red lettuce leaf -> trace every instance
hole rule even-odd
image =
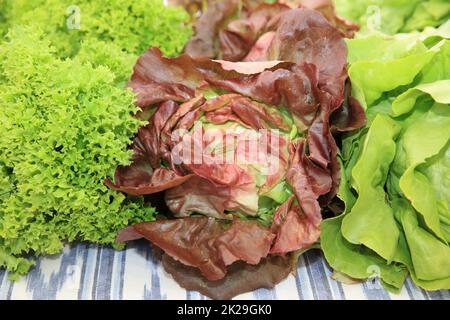
[[[147,166],[141,162],[135,162],[130,167],[120,167],[116,170],[115,183],[108,179],[106,179],[105,184],[112,189],[136,196],[152,194],[172,188],[182,184],[194,176],[191,174],[181,176],[170,170],[165,168],[156,168],[150,176],[146,170]]]
[[[199,177],[194,177],[194,178],[179,186],[168,190],[165,194],[165,200],[168,207],[173,214],[177,217],[186,217],[193,213],[193,212],[216,218],[224,219],[228,217],[224,213],[231,198],[231,191],[230,187],[224,186],[218,186],[207,180]]]
[[[243,97],[239,99],[235,99],[231,101],[230,106],[232,111],[242,122],[246,124],[250,127],[257,130],[260,129],[264,129],[277,128],[281,130],[288,131],[291,129],[284,121],[281,115],[277,113],[270,114],[266,108],[259,104],[250,100],[250,99]]]
[[[275,36],[275,31],[268,31],[261,35],[257,40],[249,51],[247,55],[244,59],[244,61],[262,61],[266,55],[267,52]]]
[[[179,106],[174,101],[166,101],[160,105],[150,119],[148,125],[140,128],[136,137],[134,140],[133,147],[134,154],[132,159],[137,160],[143,158],[147,159],[149,163],[153,168],[157,168],[159,165],[161,157],[161,134],[163,129],[167,122],[173,115]]]
[[[201,57],[212,58],[217,57],[218,49],[216,43],[216,38],[220,30],[229,18],[238,11],[238,0],[218,0],[216,1],[209,1],[207,10],[203,13],[194,26],[194,35],[186,45],[185,52],[191,56],[196,58]]]
[[[193,99],[196,95],[196,89],[200,89],[206,80],[238,78],[250,74],[259,73],[266,69],[270,70],[284,67],[288,64],[279,61],[246,63],[235,63],[219,60],[215,61],[207,59],[194,59],[185,54],[175,58],[169,58],[163,57],[162,52],[157,48],[151,48],[140,56],[134,68],[134,71],[128,85],[137,95],[137,106],[143,108],[147,108],[162,102],[170,101],[185,102]]]
[[[330,121],[332,130],[342,132],[346,132],[358,129],[362,127],[366,124],[366,117],[365,112],[360,103],[354,97],[350,96],[351,91],[351,87],[350,82],[347,82],[346,87],[346,97],[344,103],[330,115]]]
[[[225,300],[230,299],[240,294],[262,288],[270,289],[287,277],[290,273],[292,269],[291,263],[289,257],[273,256],[262,259],[258,265],[251,265],[244,262],[236,262],[230,266],[226,277],[219,280],[213,281],[206,279],[198,269],[187,266],[173,259],[165,253],[162,257],[162,264],[164,268],[175,280],[179,285],[187,290],[194,290],[213,299]]]
[[[334,97],[338,97],[343,96],[345,82],[347,75],[345,67],[347,63],[347,48],[342,35],[338,30],[329,23],[323,15],[316,11],[308,9],[293,9],[283,13],[280,17],[274,38],[263,60],[279,60],[293,62],[298,64],[303,63],[309,63],[314,65],[318,69],[319,75],[319,87],[323,90],[329,92]]]
[[[195,89],[203,78],[202,74],[198,70],[190,57],[183,55],[176,58],[166,58],[162,56],[162,52],[156,48],[151,48],[145,54],[141,55],[134,67],[134,71],[131,79],[127,85],[137,93],[137,106],[144,108],[153,105],[157,103],[171,100],[184,102],[195,97]]]
[[[269,229],[262,227],[259,223],[241,220],[233,220],[231,225],[216,219],[203,217],[195,218],[191,217],[177,219],[146,222],[134,225],[132,232],[128,229],[119,234],[118,240],[126,240],[130,237],[135,240],[138,233],[163,250],[167,254],[185,265],[198,268],[208,280],[219,280],[225,276],[227,267],[237,261],[243,261],[256,266],[269,252],[274,236]]]
[[[359,25],[352,22],[341,17],[337,16],[333,0],[288,0],[284,1],[292,7],[296,7],[300,6],[318,11],[325,16],[330,23],[336,28],[340,30],[343,35],[349,38],[352,38],[355,32],[359,30]]]
[[[306,125],[312,121],[317,110],[318,104],[316,100],[317,92],[317,76],[315,66],[307,63],[303,65],[293,65],[288,68],[281,68],[274,70],[267,70],[258,74],[242,76],[238,78],[221,80],[208,79],[208,82],[214,86],[247,96],[253,99],[274,106],[285,104],[289,110],[296,115],[301,118]]]
[[[289,9],[289,7],[283,4],[277,3],[271,4],[263,3],[249,12],[242,19],[231,21],[219,34],[221,58],[230,61],[239,61],[245,58],[260,36],[264,33],[270,30],[271,21],[276,18],[281,13]]]
[[[270,252],[273,254],[281,254],[307,248],[314,244],[318,240],[320,233],[320,220],[310,218],[306,216],[299,205],[293,205],[294,196],[287,201],[276,210],[271,228],[271,231],[276,234],[276,239],[275,239]]]
[[[332,184],[332,179],[328,170],[315,164],[308,156],[305,149],[305,140],[301,139],[296,146],[291,145],[291,154],[290,165],[286,175],[287,182],[292,186],[295,195],[298,200],[303,213],[312,221],[318,225],[321,220],[321,209],[318,200],[319,196],[326,194],[331,190]]]

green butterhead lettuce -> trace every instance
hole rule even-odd
[[[450,3],[446,0],[335,0],[336,10],[339,15],[354,21],[360,24],[362,33],[373,31],[380,31],[389,34],[394,34],[402,32],[411,32],[417,30],[422,30],[429,26],[438,26],[449,19],[450,15]]]
[[[367,127],[346,136],[343,141],[342,154],[342,177],[339,195],[346,205],[345,213],[322,223],[321,243],[326,259],[335,270],[357,279],[370,277],[366,269],[373,264],[380,270],[378,275],[388,290],[400,290],[402,281],[394,282],[388,275],[397,268],[409,273],[415,284],[427,290],[450,289],[450,217],[449,202],[450,186],[448,181],[450,176],[450,43],[447,23],[438,29],[429,28],[422,33],[403,34],[392,37],[375,34],[348,40],[350,65],[349,71],[354,93],[365,107],[368,120]]]

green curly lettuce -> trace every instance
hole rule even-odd
[[[58,253],[66,241],[85,240],[101,243],[115,243],[116,231],[130,224],[154,218],[154,209],[143,205],[143,198],[127,198],[122,194],[109,189],[103,184],[105,177],[113,175],[116,166],[129,164],[130,152],[127,148],[137,130],[143,124],[133,116],[138,110],[134,103],[134,95],[131,91],[118,88],[114,85],[114,75],[104,66],[95,67],[91,64],[69,59],[58,59],[43,32],[28,27],[12,29],[0,48],[0,266],[16,274],[25,274],[33,262],[24,257]]]
[[[70,0],[0,0],[0,35],[5,34],[9,28],[18,25],[30,26],[34,28],[40,28],[45,33],[46,37],[56,49],[56,54],[61,58],[81,56],[82,62],[91,62],[94,66],[101,65],[109,67],[117,77],[117,82],[120,86],[131,75],[132,67],[138,56],[148,48],[154,46],[158,47],[168,56],[174,56],[180,53],[192,33],[188,15],[182,8],[165,6],[162,0],[137,0],[126,2],[119,0],[100,1],[80,0],[75,2]]]
[[[125,87],[131,75],[132,67],[136,61],[137,57],[133,54],[127,53],[113,43],[104,42],[94,38],[83,40],[83,44],[74,59],[75,59],[82,63],[86,63],[90,64],[94,67],[104,66],[108,67],[115,76],[114,82],[121,88]]]
[[[100,1],[80,0],[76,1],[64,0],[3,0],[2,11],[8,26],[23,25],[28,25],[40,27],[57,50],[58,55],[65,57],[76,55],[83,40],[93,38],[114,44],[126,52],[138,55],[145,51],[149,46],[158,46],[166,55],[171,56],[178,54],[183,48],[184,44],[191,34],[191,30],[188,24],[189,19],[188,15],[183,9],[176,7],[166,7],[161,0],[137,0],[126,2],[119,0]]]

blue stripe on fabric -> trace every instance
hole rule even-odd
[[[103,249],[104,248],[100,247],[97,252],[98,252],[95,260],[94,277],[92,287],[93,289],[91,295],[92,295],[92,299],[97,299],[97,294],[96,296],[97,290],[96,292],[98,277],[99,265],[100,265],[99,261],[101,257]]]
[[[139,240],[135,242],[133,247],[137,250],[137,252],[141,254],[147,258],[149,258],[152,253],[151,247],[150,243],[146,240]]]
[[[111,277],[111,299],[116,300],[122,299],[121,298],[121,293],[123,286],[122,287],[123,281],[123,271],[125,264],[121,261],[123,261],[124,250],[120,251],[115,252],[113,265],[113,269]]]
[[[338,288],[338,290],[340,294],[340,299],[345,300],[346,298],[344,290],[341,283],[337,281],[333,280],[331,280],[335,282]]]
[[[304,297],[302,292],[303,286],[302,288],[302,283],[301,283],[299,275],[297,274],[295,277],[295,281],[297,289],[297,293],[299,297],[299,300],[304,300]]]
[[[14,281],[7,281],[9,282],[9,286],[7,291],[6,300],[11,300],[12,293],[14,285]]]
[[[326,262],[324,258],[322,252],[321,255],[321,260],[326,277],[332,293],[333,299],[341,300],[345,300],[345,294],[341,283],[331,278],[333,272],[329,265]]]
[[[409,295],[413,297],[413,300],[427,300],[428,298],[424,293],[424,291],[416,286],[410,278],[408,277],[406,281],[405,280],[405,285],[409,294],[409,291],[411,294]]]
[[[390,300],[390,297],[388,293],[383,287],[380,282],[381,281],[377,278],[373,278],[366,281],[362,284],[364,293],[368,300]]]
[[[5,282],[9,281],[7,279],[6,273],[8,273],[4,270],[1,270],[0,273],[2,277],[1,276],[0,287],[0,300],[5,300],[6,298],[6,291],[7,283]]]
[[[34,269],[29,274],[27,277],[27,291],[32,293],[33,299],[44,300],[54,300],[64,284],[68,281],[74,281],[73,277],[75,277],[80,273],[76,272],[78,267],[77,262],[77,257],[79,246],[77,247],[69,247],[69,250],[56,257],[48,258],[46,259],[59,259],[60,266],[58,271],[51,274],[47,281],[41,266],[41,260],[38,261]]]
[[[121,301],[124,297],[123,296],[124,278],[126,261],[126,250],[124,250],[123,252],[122,250],[121,263],[121,269],[120,276],[119,295],[119,299],[121,299]]]
[[[6,271],[2,271],[4,272],[4,276],[2,282],[0,283],[1,287],[0,288],[0,300],[7,300],[8,298],[8,294],[11,295],[10,290],[11,292],[11,286],[13,285],[13,281],[8,280],[9,273]]]
[[[159,259],[158,259],[154,256],[152,251],[153,251],[150,246],[147,246],[147,249],[150,255],[151,255],[153,268],[152,273],[152,295],[158,299],[162,299],[166,300],[167,296],[162,294],[161,287],[160,275],[162,270],[163,269]]]
[[[306,254],[302,254],[298,259],[297,275],[295,276],[296,282],[297,290],[299,297],[300,300],[304,300],[313,299],[313,294],[311,288],[310,288],[308,272],[304,256]]]
[[[6,282],[8,281],[7,278],[7,274],[6,270],[2,269],[0,269],[0,300],[5,300],[6,298]]]
[[[424,289],[420,288],[420,290],[422,294],[426,300],[430,300],[430,297]]]
[[[443,297],[440,291],[428,291],[427,293],[431,300],[443,300]]]
[[[418,300],[419,298],[417,296],[416,291],[415,293],[413,289],[412,291],[411,285],[408,278],[407,280],[406,278],[406,282],[405,280],[404,285],[405,287],[410,300]]]
[[[422,292],[425,298],[425,300],[430,300],[430,297],[425,290],[421,289]]]
[[[99,300],[107,300],[111,299],[111,277],[113,269],[115,250],[110,247],[104,247],[101,248],[97,256],[96,265],[96,272],[94,276],[93,291],[93,298]]]
[[[441,292],[443,300],[450,300],[450,290],[442,290]]]
[[[317,295],[314,284],[311,280],[312,280],[312,275],[311,271],[309,267],[309,260],[305,252],[303,259],[304,257],[306,272],[307,270],[307,276],[309,280],[310,283],[312,296],[315,301],[317,299]]]
[[[84,245],[84,250],[85,248],[82,258],[82,263],[80,281],[80,285],[78,291],[78,298],[79,300],[83,299],[83,294],[85,290],[85,279],[87,276],[87,263],[89,251],[88,250],[88,245]]]
[[[271,289],[261,288],[254,291],[253,294],[256,300],[276,300],[276,294],[275,290]]]
[[[82,281],[80,281],[81,285],[79,293],[79,299],[84,300],[88,300],[93,298],[93,292],[89,292],[88,290],[90,278],[91,278],[93,274],[95,278],[95,271],[97,267],[97,262],[96,264],[97,257],[99,253],[99,247],[95,247],[95,245],[86,245],[86,254],[84,257],[83,267],[84,271],[83,274],[84,276]]]
[[[154,256],[150,245],[148,241],[144,240],[140,240],[135,243],[135,248],[137,252],[145,257],[146,265],[151,271],[151,285],[150,289],[147,285],[144,285],[143,299],[148,300],[153,300],[155,299],[160,300],[164,300],[167,298],[164,296],[162,296],[161,288],[160,279],[158,272],[158,268],[159,262]]]
[[[313,250],[306,252],[305,257],[307,267],[309,271],[308,273],[313,293],[314,299],[325,300],[331,300],[332,298],[331,288],[328,282],[327,276],[324,269],[322,262],[322,257],[318,250]]]
[[[151,288],[148,288],[145,284],[144,293],[144,299],[149,300],[159,300],[167,298],[163,296],[161,290],[161,286],[159,274],[158,269],[160,268],[160,264],[159,260],[153,255],[151,247],[148,245],[148,241],[144,243],[139,243],[139,250],[145,255],[147,263],[147,267],[151,268]]]
[[[51,286],[46,294],[42,295],[42,289],[39,285],[45,287],[49,287],[45,283],[41,268],[41,261],[42,260],[38,259],[34,267],[26,277],[27,286],[26,284],[27,291],[33,291],[32,295],[33,299],[37,299],[46,300],[44,299],[53,300],[56,298],[56,294],[58,289],[57,286]],[[45,289],[44,292],[45,294]]]

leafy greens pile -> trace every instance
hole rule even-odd
[[[331,0],[297,0],[275,1],[253,0],[172,0],[168,3],[183,5],[191,15],[179,7],[166,7],[161,0],[118,1],[62,0],[0,0],[0,243],[0,266],[17,276],[26,273],[34,262],[30,257],[60,252],[66,241],[82,240],[114,244],[144,237],[152,243],[165,268],[181,286],[217,298],[227,298],[261,287],[271,288],[291,273],[299,253],[320,245],[329,264],[342,278],[363,280],[377,275],[388,290],[399,291],[409,273],[416,284],[426,290],[450,289],[450,129],[450,3],[446,0],[336,0],[336,11]],[[162,206],[157,220],[150,204]],[[323,221],[324,211],[340,214]],[[256,151],[248,145],[266,147]]]
[[[343,167],[339,196],[345,203],[345,213],[321,223],[321,245],[327,260],[334,269],[356,279],[379,276],[386,287],[395,291],[400,289],[408,273],[417,285],[427,290],[450,289],[450,184],[450,39],[450,21],[437,29],[427,28],[424,32],[392,36],[374,35],[348,40],[349,54],[349,74],[353,87],[353,92],[366,109],[369,124],[363,129],[344,138],[341,159]]]
[[[26,273],[34,262],[32,256],[59,253],[65,241],[84,240],[100,243],[112,243],[118,248],[123,246],[115,243],[117,231],[130,224],[154,219],[155,209],[145,205],[142,197],[126,197],[122,194],[108,189],[104,184],[104,179],[113,173],[117,165],[129,164],[130,152],[127,148],[142,122],[133,116],[139,109],[134,105],[135,95],[131,90],[123,90],[123,83],[129,76],[136,56],[149,45],[159,45],[170,55],[178,53],[191,33],[186,12],[178,8],[165,8],[160,0],[137,1],[125,6],[122,1],[97,2],[93,1],[77,1],[81,11],[80,29],[67,29],[66,22],[70,14],[66,10],[71,1],[42,1],[0,0],[0,31],[3,37],[0,47],[0,265],[10,271],[13,278]]]

